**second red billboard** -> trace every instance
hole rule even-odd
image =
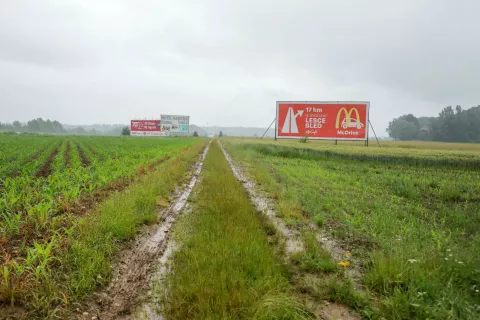
[[[132,136],[164,136],[167,135],[163,132],[161,132],[161,120],[131,120],[131,128],[130,126]]]
[[[297,138],[306,137],[310,139],[354,140],[368,140],[368,122],[369,102],[277,102],[277,119],[276,138]]]

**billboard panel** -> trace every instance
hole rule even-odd
[[[368,136],[368,122],[369,102],[277,102],[277,123],[276,134],[277,138],[297,138],[306,137],[310,139],[353,140],[367,140]]]
[[[161,115],[161,131],[164,132],[187,133],[189,133],[189,116],[173,115]]]
[[[130,129],[132,137],[133,136],[165,136],[166,134],[162,132],[161,131],[161,120],[131,120],[131,125]]]

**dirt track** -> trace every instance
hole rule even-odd
[[[195,164],[195,171],[190,181],[182,190],[178,190],[173,196],[174,200],[169,207],[159,213],[162,219],[157,225],[146,227],[140,234],[130,248],[124,249],[113,266],[113,276],[110,285],[102,291],[98,292],[78,310],[78,319],[130,319],[134,309],[143,302],[138,300],[145,294],[150,283],[151,278],[155,273],[156,261],[166,251],[169,240],[169,232],[172,226],[185,206],[188,198],[199,177],[209,146],[204,149],[201,159]],[[161,316],[152,316],[151,319],[159,318]]]
[[[287,262],[292,254],[304,250],[301,234],[297,230],[288,227],[282,219],[278,217],[274,209],[274,205],[273,201],[268,199],[267,195],[260,191],[255,181],[251,179],[244,173],[244,169],[232,159],[219,140],[219,144],[235,176],[243,185],[256,209],[266,215],[280,233],[285,241],[285,258]],[[348,307],[342,304],[336,303],[332,303],[318,304],[312,297],[305,296],[305,302],[315,314],[318,319],[332,320],[337,319],[354,320],[358,320],[359,316],[352,313]],[[321,231],[311,223],[310,228],[316,231],[319,244],[331,254],[334,259],[339,260],[345,250],[341,244]],[[354,281],[358,280],[358,270],[351,269],[347,275],[353,280],[356,285],[361,286]]]

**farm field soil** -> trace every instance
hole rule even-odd
[[[310,319],[311,315],[301,303],[293,287],[289,285],[288,277],[280,257],[276,255],[268,240],[269,236],[264,223],[250,202],[247,193],[236,179],[218,144],[213,143],[204,163],[204,168],[199,185],[195,188],[189,214],[182,215],[174,229],[174,239],[178,246],[173,255],[170,267],[173,271],[167,275],[165,286],[157,287],[157,293],[160,297],[161,308],[168,319]]]
[[[432,150],[419,150],[387,148],[383,150],[365,148],[360,151],[362,157],[357,157],[355,148],[349,149],[344,146],[328,146],[287,142],[269,143],[238,139],[222,139],[227,148],[276,204],[276,210],[288,226],[302,233],[307,252],[322,248],[336,259],[335,264],[345,272],[339,274],[332,265],[312,261],[313,254],[301,254],[291,261],[300,266],[302,273],[294,282],[313,297],[344,303],[366,318],[407,319],[421,318],[440,319],[480,319],[480,262],[479,258],[480,238],[480,182],[479,153],[471,151],[441,151],[438,145]],[[349,269],[359,271],[361,290],[355,288]],[[307,148],[321,153],[303,151]]]
[[[30,319],[61,316],[64,311],[83,299],[98,287],[108,283],[111,275],[110,263],[118,249],[120,243],[133,238],[142,224],[151,224],[157,221],[159,208],[168,201],[174,186],[182,183],[186,173],[196,160],[208,140],[185,138],[153,139],[140,139],[120,137],[95,137],[35,136],[42,148],[27,153],[19,146],[33,137],[18,136],[1,141],[2,145],[16,155],[16,164],[7,168],[20,174],[11,175],[6,170],[0,181],[0,259],[2,274],[0,281],[0,318],[7,316],[10,311]],[[17,170],[27,159],[34,159],[31,165],[21,171]]]

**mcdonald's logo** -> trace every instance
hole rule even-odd
[[[360,122],[360,116],[358,110],[355,108],[351,108],[349,112],[345,107],[341,108],[337,114],[336,121],[336,127],[338,130],[341,126],[343,129],[352,128],[360,129],[365,126],[364,125],[364,124]],[[344,114],[344,118],[340,123],[341,115]],[[355,113],[355,118],[352,118],[352,115],[354,111]]]

